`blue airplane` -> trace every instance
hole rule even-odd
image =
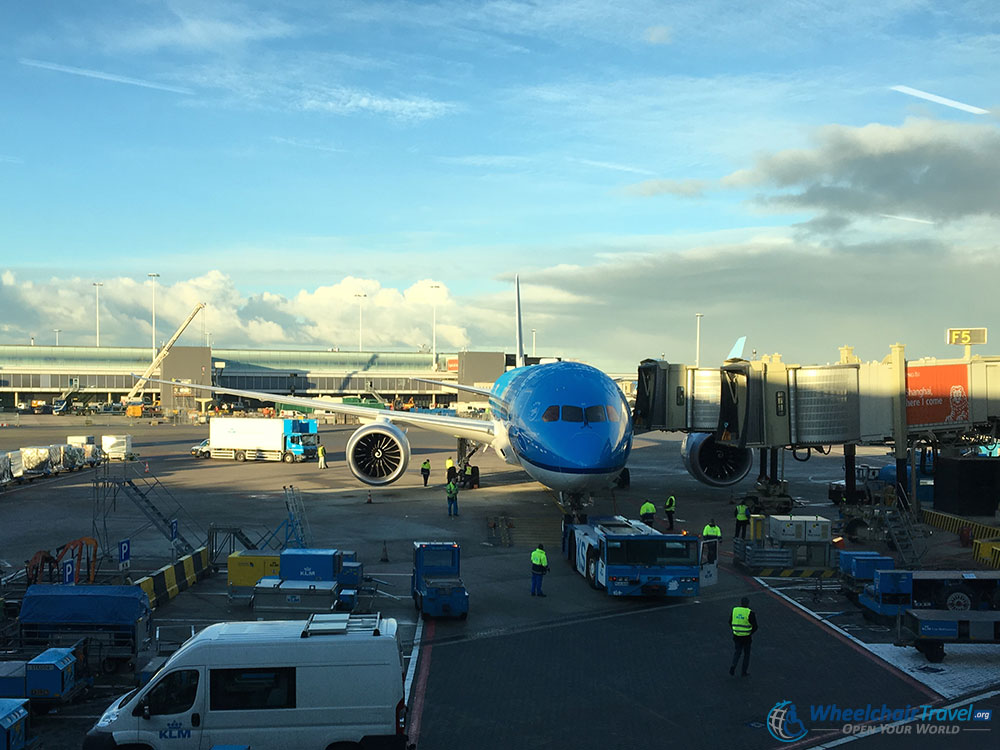
[[[523,347],[519,279],[515,277],[516,366],[499,377],[490,389],[426,380],[447,387],[488,396],[491,416],[489,420],[379,409],[287,395],[191,384],[184,387],[356,416],[364,423],[347,442],[346,455],[350,470],[360,481],[376,487],[393,483],[405,474],[411,451],[404,427],[412,426],[474,441],[494,450],[507,464],[520,466],[529,476],[556,492],[572,504],[597,491],[611,487],[625,469],[633,439],[632,420],[627,401],[615,382],[602,372],[584,363],[557,362],[526,366]],[[149,381],[170,385],[169,381]]]

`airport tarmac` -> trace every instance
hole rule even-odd
[[[182,532],[201,539],[210,523],[238,526],[256,536],[276,528],[286,516],[283,487],[292,484],[301,491],[315,545],[355,549],[368,574],[387,583],[376,605],[383,615],[398,618],[407,653],[418,653],[409,694],[411,736],[420,748],[603,748],[835,746],[878,747],[985,747],[995,743],[992,722],[943,722],[961,731],[945,737],[915,733],[927,721],[891,728],[891,733],[843,733],[845,722],[813,718],[813,707],[954,706],[972,695],[977,708],[1000,710],[1000,647],[977,653],[950,646],[944,663],[930,666],[911,649],[894,648],[884,630],[853,614],[835,591],[810,589],[811,582],[757,580],[737,570],[725,552],[719,582],[694,599],[669,602],[615,600],[592,588],[559,556],[561,511],[551,493],[490,453],[476,456],[483,487],[460,493],[460,517],[448,518],[443,488],[445,459],[454,453],[454,441],[413,428],[409,432],[413,453],[405,479],[387,488],[368,488],[352,478],[342,455],[352,427],[319,426],[330,469],[319,471],[315,462],[295,465],[199,460],[188,449],[207,435],[207,427],[112,423],[87,426],[72,417],[37,417],[16,428],[0,429],[0,450],[63,441],[68,434],[131,434],[139,459],[130,468],[157,480],[178,508]],[[93,471],[84,471],[0,492],[0,557],[15,566],[37,552],[92,533],[94,498]],[[732,533],[732,492],[700,486],[681,466],[679,437],[658,433],[638,436],[630,463],[632,486],[599,499],[591,513],[635,515],[646,497],[660,508],[667,493],[677,496],[679,527],[697,533],[711,516],[718,520],[727,539]],[[411,547],[413,540],[456,540],[463,546],[463,575],[472,599],[468,621],[419,621],[408,595]],[[201,582],[154,612],[157,625],[183,629],[225,620],[253,618],[248,606],[228,603],[224,571]],[[104,680],[88,700],[33,719],[46,747],[75,747],[119,688]],[[842,478],[842,456],[835,454],[783,462],[791,493],[805,504],[797,512],[836,516],[826,497],[826,482]],[[109,538],[131,538],[136,567],[155,568],[167,561],[168,545],[129,501],[121,498],[106,519]],[[749,596],[760,622],[748,678],[728,676],[732,647],[729,612],[743,594]],[[768,714],[781,700],[794,702],[807,733],[798,743],[781,743],[768,732]],[[551,571],[545,580],[546,599],[531,598],[529,553],[539,541],[548,549]],[[889,463],[883,449],[859,449],[859,463]],[[432,462],[431,487],[423,488],[418,465],[427,456]],[[491,520],[510,528],[500,535]]]

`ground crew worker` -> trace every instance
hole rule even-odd
[[[429,459],[425,459],[422,463],[420,469],[421,474],[423,479],[423,486],[427,486],[428,481],[430,473],[430,463]]]
[[[666,500],[664,506],[665,513],[669,524],[668,531],[674,531],[674,516],[676,501],[674,496],[670,495]]]
[[[327,468],[325,447],[320,443],[317,448],[318,464],[318,468],[322,470]]]
[[[730,676],[735,676],[735,670],[741,654],[743,655],[743,662],[740,676],[747,676],[751,649],[752,635],[757,631],[758,626],[755,614],[749,606],[749,600],[746,596],[741,598],[740,605],[733,608],[730,621],[735,646],[733,658],[729,671]]]
[[[449,456],[446,462],[446,477],[449,482],[455,479],[457,473],[455,467],[453,459]]]
[[[448,513],[449,517],[453,515],[457,517],[459,515],[458,508],[458,487],[454,479],[451,479],[446,486],[446,495],[448,507]]]
[[[472,466],[468,463],[464,464],[463,485],[464,488],[471,489],[473,485],[473,473]]]
[[[707,553],[707,562],[712,563],[716,561],[717,553],[718,543],[722,536],[721,529],[716,523],[713,517],[703,529],[702,536],[709,543]]]
[[[740,500],[735,508],[735,513],[736,524],[734,538],[746,539],[746,532],[749,520],[749,508],[743,500]]]
[[[655,508],[654,504],[647,500],[640,506],[640,518],[645,523],[652,523],[655,518]]]
[[[542,591],[542,585],[543,577],[548,571],[547,555],[545,553],[543,544],[539,543],[537,547],[531,554],[532,573],[531,590],[531,595],[542,597],[547,596]]]

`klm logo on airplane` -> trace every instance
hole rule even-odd
[[[191,738],[192,730],[182,728],[182,723],[178,721],[174,721],[167,724],[167,728],[159,731],[159,739],[186,739]]]

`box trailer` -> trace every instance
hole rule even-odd
[[[240,461],[253,460],[283,461],[289,463],[304,461],[316,457],[318,444],[317,421],[306,419],[215,417],[210,422],[209,447],[209,457]]]

